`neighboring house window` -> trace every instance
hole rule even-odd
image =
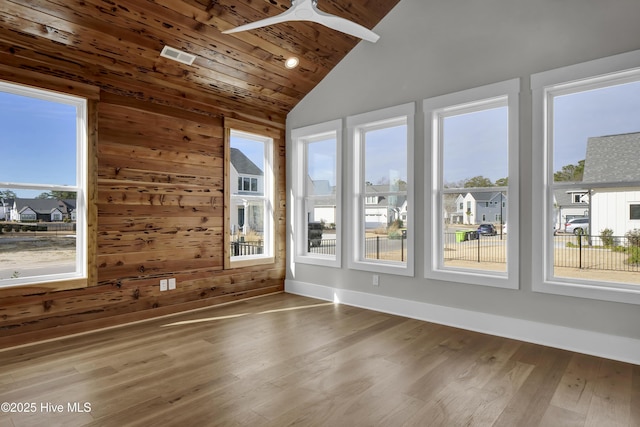
[[[347,122],[352,159],[349,167],[350,175],[349,195],[350,229],[352,233],[349,240],[350,268],[404,275],[413,275],[413,185],[413,135],[415,104],[412,103],[348,117]],[[378,204],[372,205],[367,203],[372,197],[376,198]],[[402,219],[406,214],[406,220]]]
[[[427,277],[451,281],[509,288],[518,288],[518,245],[517,241],[518,213],[517,185],[518,145],[518,105],[519,79],[424,100],[423,107],[425,118],[425,146],[432,148],[425,153],[427,180],[425,236],[426,248],[425,273]],[[459,197],[467,199],[466,210],[462,215],[462,224],[454,224],[442,215],[451,200]],[[488,218],[497,218],[492,227],[477,227]],[[507,217],[510,224],[510,233],[504,236],[501,231]]]
[[[259,178],[245,177],[238,177],[238,191],[243,192],[258,192],[258,186]]]
[[[640,50],[534,75],[530,81],[534,97],[533,147],[534,171],[534,195],[533,206],[539,207],[544,214],[534,217],[534,257],[534,266],[533,288],[537,291],[615,301],[640,303],[640,295],[637,291],[640,254],[635,246],[637,239],[627,238],[626,234],[633,231],[638,225],[631,220],[633,208],[628,207],[640,198],[640,91]],[[589,207],[584,213],[589,218],[578,226],[569,222],[562,224],[561,232],[554,236],[552,219],[558,207],[554,204],[554,195],[561,191],[585,194],[579,200]],[[608,274],[592,274],[606,269]]]
[[[632,220],[640,220],[640,204],[631,204],[629,208],[629,219]]]
[[[0,223],[0,250],[3,254],[0,266],[0,286],[36,284],[40,287],[49,281],[60,287],[83,287],[87,285],[88,269],[87,203],[88,171],[87,99],[58,93],[0,82],[0,140],[2,163],[0,170],[0,194],[7,204],[4,222]],[[73,218],[60,210],[66,200],[78,210]],[[12,240],[16,240],[15,246],[8,250],[2,248]]]
[[[273,161],[274,144],[272,136],[259,133],[261,128],[230,119],[225,119],[225,151],[227,158],[225,164],[228,181],[239,184],[226,189],[225,217],[229,220],[225,237],[225,267],[230,268],[274,262],[274,244],[275,240],[274,225],[274,170]]]
[[[341,266],[341,165],[341,143],[342,121],[337,120],[293,130],[291,135],[293,162],[294,228],[295,262],[315,264],[337,267]]]

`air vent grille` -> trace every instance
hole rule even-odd
[[[191,66],[197,56],[179,50],[168,46],[165,46],[162,51],[160,55],[163,57],[177,61]]]

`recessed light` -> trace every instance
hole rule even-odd
[[[291,69],[296,68],[299,64],[299,59],[296,57],[289,57],[285,62],[285,67],[289,69]]]

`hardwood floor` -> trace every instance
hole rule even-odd
[[[223,306],[0,352],[0,402],[13,403],[12,410],[32,409],[32,413],[0,412],[0,426],[174,426],[290,426],[640,426],[640,366],[574,353],[287,294],[277,294]]]

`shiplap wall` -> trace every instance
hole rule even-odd
[[[275,141],[276,201],[276,263],[271,265],[224,270],[224,221],[224,143],[223,115],[230,115],[251,121],[245,110],[235,114],[226,110],[217,112],[214,104],[206,114],[158,102],[155,89],[142,87],[136,97],[95,87],[97,126],[97,171],[93,171],[97,183],[94,200],[97,213],[95,269],[97,273],[87,288],[60,290],[32,287],[0,289],[0,348],[161,315],[283,290],[285,250],[284,230],[285,216],[285,153],[283,136]],[[0,79],[78,94],[92,91],[92,87],[47,74],[24,70],[5,64],[0,69]],[[177,290],[159,292],[159,280],[171,277],[177,278]],[[274,128],[285,128],[283,123],[273,123]],[[264,117],[257,117],[255,121],[264,124]]]

